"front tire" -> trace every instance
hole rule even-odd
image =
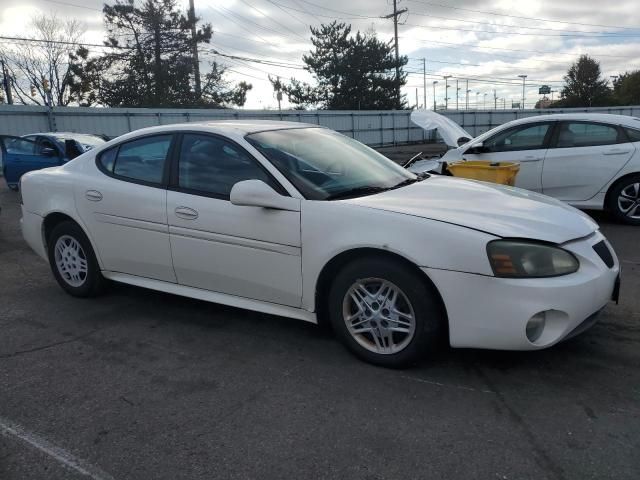
[[[337,275],[330,289],[328,310],[332,326],[336,334],[350,351],[363,360],[376,365],[391,368],[401,368],[411,365],[436,348],[441,338],[445,319],[436,294],[419,274],[399,263],[385,258],[362,258],[347,264]]]
[[[75,222],[65,221],[55,226],[49,236],[48,243],[48,250],[49,262],[53,273],[59,285],[68,293],[77,297],[88,297],[98,295],[103,289],[105,281],[102,275],[91,244],[83,231]]]
[[[609,203],[608,207],[612,214],[620,221],[632,225],[640,225],[640,175],[634,175],[619,182],[611,191],[609,197]]]

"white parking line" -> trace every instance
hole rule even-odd
[[[18,439],[49,456],[69,468],[81,474],[94,480],[116,480],[112,476],[98,468],[76,457],[70,453],[36,434],[27,430],[21,426],[0,416],[0,433],[5,436],[13,437]]]

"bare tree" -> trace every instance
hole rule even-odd
[[[73,63],[81,39],[85,32],[84,24],[76,20],[61,20],[55,14],[35,16],[32,20],[33,37],[40,42],[19,42],[0,51],[0,56],[6,63],[12,89],[16,100],[23,104],[52,105],[65,106],[72,102]],[[31,95],[33,89],[36,95]]]

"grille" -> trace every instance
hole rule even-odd
[[[602,260],[608,268],[612,268],[614,265],[614,261],[611,252],[606,244],[604,240],[592,246],[594,250]]]

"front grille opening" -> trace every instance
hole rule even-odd
[[[614,260],[610,250],[606,244],[604,240],[593,246],[594,250],[602,260],[608,268],[612,268],[614,265]]]

